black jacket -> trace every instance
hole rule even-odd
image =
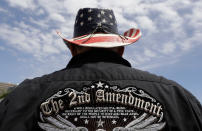
[[[67,130],[88,130],[92,131],[99,130],[115,131],[122,130],[145,130],[186,131],[202,131],[202,109],[200,104],[195,97],[186,90],[176,83],[161,77],[139,70],[132,68],[129,62],[124,59],[117,54],[106,50],[95,50],[73,57],[65,69],[30,80],[25,80],[11,93],[0,103],[0,131],[23,131],[52,130],[60,129]]]

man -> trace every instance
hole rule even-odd
[[[0,106],[0,131],[14,131],[18,130],[23,131],[31,130],[64,131],[81,131],[137,131],[158,131],[162,130],[167,131],[202,131],[202,109],[200,104],[195,97],[175,82],[166,79],[137,69],[133,69],[128,61],[122,58],[124,50],[123,46],[134,43],[140,38],[141,34],[139,29],[131,29],[125,32],[123,36],[118,33],[116,21],[112,10],[106,9],[89,8],[79,9],[76,19],[74,30],[74,38],[69,40],[64,38],[58,31],[58,33],[63,39],[69,48],[73,56],[66,68],[48,75],[30,80],[26,80],[19,85],[15,90],[4,99]]]

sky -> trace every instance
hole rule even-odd
[[[132,65],[135,68],[150,72],[155,74],[177,82],[192,93],[202,103],[202,37],[202,1],[198,0],[132,0],[126,0],[122,1],[116,0],[1,0],[0,5],[0,82],[7,82],[17,84],[28,78],[29,79],[51,73],[57,70],[63,69],[71,58],[71,55],[61,39],[56,33],[56,31],[60,31],[68,38],[73,38],[73,27],[78,9],[87,7],[100,8],[108,8],[113,9],[117,20],[119,33],[122,34],[130,28],[138,28],[142,31],[142,36],[140,40],[132,45],[126,46],[124,56]]]

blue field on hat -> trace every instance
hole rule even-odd
[[[74,37],[83,36],[81,35],[90,34],[96,32],[106,32],[111,33],[118,34],[117,24],[116,19],[112,10],[108,9],[89,8],[88,8],[83,8],[79,10],[76,17],[74,28]]]

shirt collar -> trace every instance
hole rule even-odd
[[[70,68],[79,67],[83,65],[84,64],[88,63],[105,62],[120,64],[130,67],[131,67],[131,65],[128,61],[123,58],[118,54],[112,51],[111,51],[104,49],[93,49],[93,50],[85,52],[86,53],[82,53],[73,57],[72,58],[68,64],[66,68],[66,69]]]

